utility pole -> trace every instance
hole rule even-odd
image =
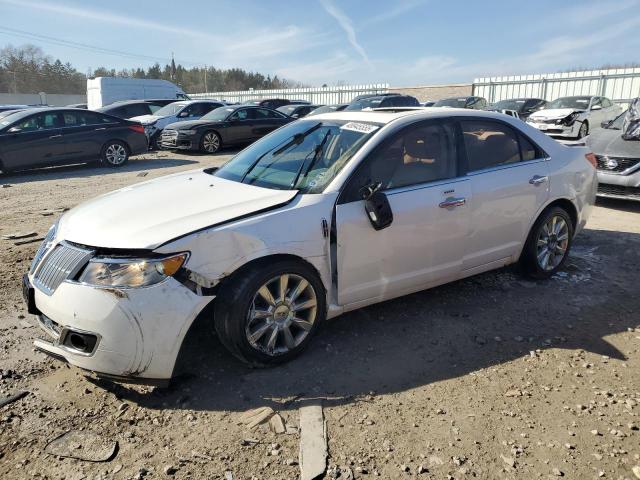
[[[208,93],[207,77],[207,73],[208,67],[209,66],[205,65],[204,74],[205,92],[206,93]]]

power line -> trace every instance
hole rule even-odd
[[[123,58],[137,59],[141,59],[149,61],[167,63],[167,58],[138,54],[100,47],[93,45],[72,41],[64,39],[11,28],[6,26],[0,25],[0,34],[4,34],[10,36],[15,36],[39,41],[56,45],[115,56]],[[195,66],[202,66],[203,64],[198,62],[182,61],[179,63]]]

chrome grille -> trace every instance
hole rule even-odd
[[[42,243],[38,249],[32,261],[30,269],[30,273],[33,273],[42,259],[44,255],[48,252],[52,245],[52,242],[55,237],[56,230],[55,226],[49,230]]]
[[[608,196],[623,197],[631,199],[640,200],[640,187],[629,187],[621,186],[610,184],[606,184],[600,183],[598,186],[598,194],[604,196]]]
[[[47,294],[51,295],[63,281],[76,275],[80,269],[84,266],[93,255],[93,251],[77,247],[64,243],[60,243],[48,254],[37,268],[33,278],[34,285]]]
[[[633,167],[634,167],[640,163],[640,158],[631,158],[607,156],[596,155],[597,165],[597,169],[607,172],[613,172],[618,173],[623,172]]]

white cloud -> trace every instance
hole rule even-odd
[[[387,9],[383,12],[364,19],[359,26],[360,28],[364,28],[384,22],[402,15],[416,8],[425,4],[427,0],[404,0],[406,1],[397,2],[393,8]]]
[[[337,81],[343,80],[347,80],[347,76],[357,71],[359,67],[359,62],[354,60],[347,55],[341,52],[337,52],[328,58],[313,62],[293,64],[276,70],[276,74],[285,78],[291,78],[315,85],[321,85],[324,83],[333,84]]]
[[[362,46],[358,42],[355,30],[351,19],[330,0],[320,0],[321,4],[328,14],[334,17],[347,36],[348,41],[354,49],[362,58],[366,64],[371,65],[370,61],[366,52]]]

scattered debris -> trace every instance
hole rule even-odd
[[[277,434],[281,434],[286,432],[286,428],[285,423],[282,417],[277,413],[275,413],[271,418],[269,424],[272,431]]]
[[[149,172],[141,172],[136,175],[138,177],[143,177],[147,176]]]
[[[12,184],[2,184],[2,188],[9,188],[13,186]]]
[[[21,391],[4,399],[0,400],[0,408],[1,408],[14,402],[26,396],[30,392],[26,391]]]
[[[521,391],[517,389],[510,389],[512,390],[508,390],[504,395],[506,397],[519,397],[523,395],[522,391]]]
[[[49,454],[61,457],[73,458],[93,462],[102,462],[111,460],[117,454],[118,445],[117,441],[107,439],[95,433],[88,431],[68,431],[57,437],[48,443],[45,448],[45,452]]]
[[[14,242],[14,245],[18,246],[27,244],[31,243],[44,241],[44,237],[37,237],[35,238],[31,238]]]
[[[300,447],[299,458],[301,474],[300,480],[313,480],[324,474],[326,469],[327,449],[326,426],[323,417],[323,412],[321,404],[308,404],[300,408]]]
[[[24,233],[20,232],[3,235],[2,236],[1,238],[5,240],[9,240],[22,239],[36,236],[38,232],[32,231]]]
[[[632,471],[636,478],[640,479],[640,465],[632,467]]]
[[[172,465],[168,465],[164,467],[163,471],[165,474],[166,475],[171,475],[169,476],[175,475],[175,474],[178,470],[177,468]]]
[[[271,417],[275,413],[273,409],[269,407],[261,407],[243,413],[240,418],[241,423],[247,424],[247,426],[250,430],[253,429],[259,425],[268,421]]]
[[[225,480],[234,480],[234,477],[232,472],[230,471],[226,471],[225,474]]]

